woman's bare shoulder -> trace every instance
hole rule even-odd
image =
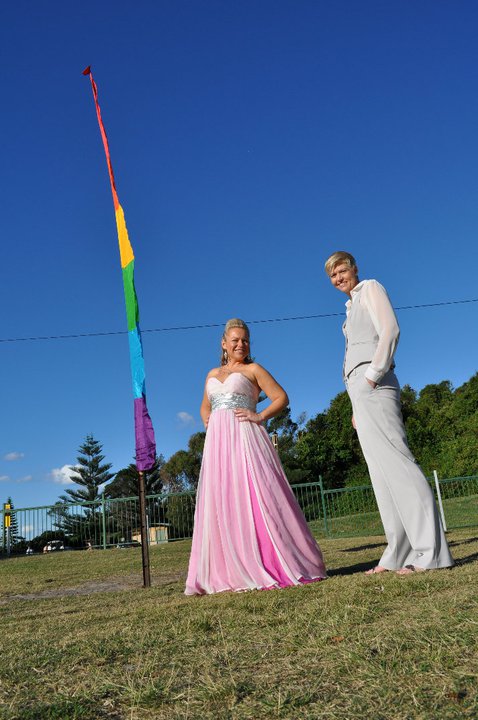
[[[259,385],[259,378],[263,377],[265,372],[267,372],[261,365],[255,362],[247,364],[244,369],[243,373],[246,377],[257,385]]]
[[[267,370],[261,365],[259,363],[253,362],[246,366],[249,371],[255,376],[260,375],[265,373],[269,374]]]

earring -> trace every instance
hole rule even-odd
[[[228,354],[226,349],[224,349],[223,352],[223,364],[227,364],[228,360]]]

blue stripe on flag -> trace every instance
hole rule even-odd
[[[134,398],[141,398],[145,393],[145,374],[143,352],[139,326],[128,333],[129,340],[130,356],[132,379]]]

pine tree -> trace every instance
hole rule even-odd
[[[72,473],[71,478],[78,487],[74,489],[67,488],[65,495],[60,496],[59,500],[50,512],[54,519],[54,524],[58,530],[63,532],[71,544],[77,546],[91,542],[98,545],[101,541],[101,514],[98,510],[101,489],[114,475],[109,472],[112,465],[108,463],[103,463],[102,445],[94,438],[92,434],[88,434],[80,447],[76,465],[71,467]],[[73,512],[64,506],[70,503],[84,503],[85,505],[81,512]]]
[[[79,449],[79,454],[77,458],[77,465],[71,468],[74,473],[70,477],[80,487],[76,489],[67,489],[66,494],[59,499],[65,502],[71,502],[94,501],[100,498],[100,487],[110,481],[114,474],[109,472],[112,466],[110,463],[103,464],[102,445],[94,438],[92,434],[88,434]]]

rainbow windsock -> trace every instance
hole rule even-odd
[[[105,152],[114,204],[119,244],[126,307],[134,401],[134,409],[136,448],[136,464],[138,471],[144,471],[150,469],[155,462],[156,450],[154,431],[147,407],[145,389],[145,376],[143,352],[139,322],[139,311],[137,297],[134,282],[134,255],[127,231],[123,209],[119,202],[116,189],[107,136],[102,119],[98,98],[98,89],[91,72],[91,68],[87,66],[82,75],[89,75],[93,93],[97,116]]]

